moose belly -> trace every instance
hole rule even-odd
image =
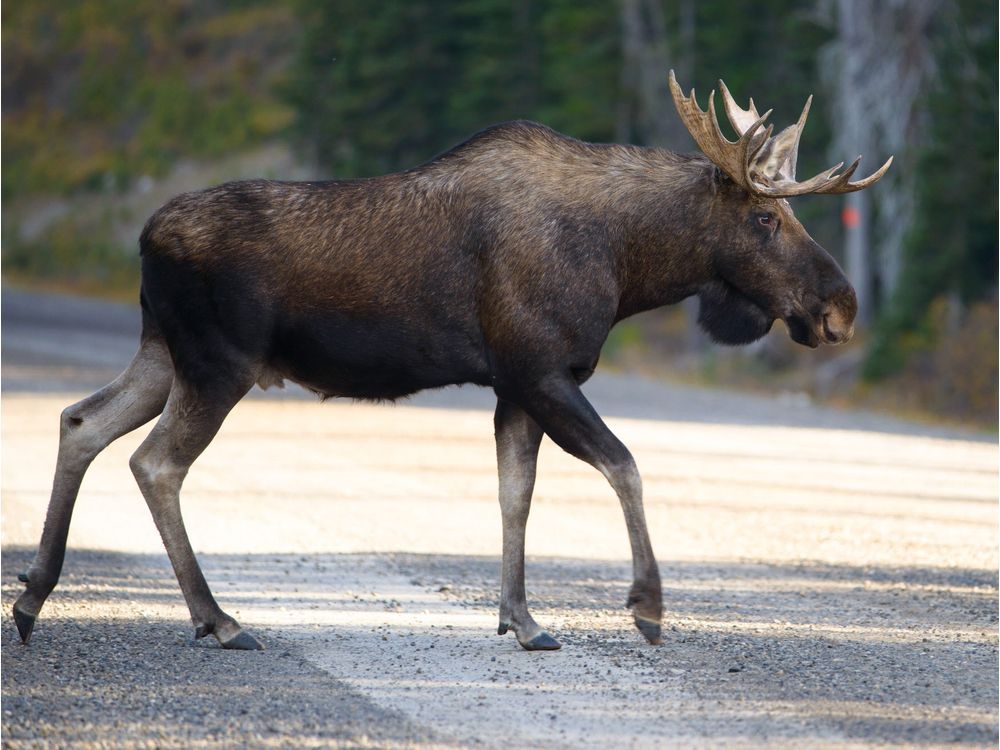
[[[424,389],[469,382],[487,385],[490,381],[482,338],[473,327],[456,320],[414,321],[382,314],[370,317],[352,316],[331,312],[302,319],[284,321],[276,327],[269,364],[272,371],[324,396],[380,400],[400,398]]]

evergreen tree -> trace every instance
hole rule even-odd
[[[905,260],[898,290],[880,322],[877,337],[869,353],[865,374],[878,379],[899,370],[913,351],[932,346],[941,326],[931,317],[933,299],[947,296],[964,306],[981,299],[996,298],[998,274],[997,113],[997,5],[989,0],[965,0],[949,7],[942,15],[935,44],[938,61],[938,79],[927,99],[927,114],[930,120],[929,136],[920,149],[918,168],[917,208],[905,249]]]
[[[376,6],[357,0],[319,6],[303,4],[304,24],[303,41],[287,96],[299,112],[294,134],[326,170],[338,176],[374,175],[415,166],[494,122],[518,118],[536,119],[584,138],[608,140],[613,131],[617,52],[613,6],[603,3],[473,0],[452,3],[388,2]]]

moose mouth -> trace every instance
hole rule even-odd
[[[812,348],[817,348],[820,342],[820,337],[818,336],[814,326],[803,316],[797,315],[790,315],[783,318],[789,333],[790,338],[797,343]]]
[[[841,319],[833,313],[827,312],[820,315],[812,316],[799,313],[793,313],[783,317],[791,339],[797,343],[812,348],[817,348],[822,343],[833,345],[845,343],[853,336],[853,326],[849,325],[843,330],[837,324]]]

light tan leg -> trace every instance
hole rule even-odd
[[[525,588],[524,559],[525,531],[535,479],[537,455],[543,431],[518,405],[499,399],[495,415],[495,429],[499,476],[499,497],[502,515],[503,533],[500,615],[498,633],[502,635],[512,628],[520,645],[527,650],[552,650],[560,648],[559,642],[538,625],[528,611]]]
[[[152,419],[163,410],[173,379],[173,369],[169,353],[161,338],[144,339],[137,353],[125,371],[109,385],[85,399],[65,409],[61,416],[59,449],[52,491],[39,548],[33,563],[20,577],[27,587],[14,604],[14,616],[22,641],[26,643],[29,639],[37,616],[46,599],[57,584],[62,568],[73,509],[84,475],[94,458],[110,443]]]
[[[179,378],[175,380],[161,418],[131,459],[130,465],[160,533],[189,609],[197,637],[213,634],[224,648],[258,650],[263,647],[255,638],[241,629],[238,623],[218,606],[206,581],[192,549],[182,518],[179,493],[188,469],[215,436],[227,414],[253,384],[253,378],[242,374],[229,374],[227,382],[213,384],[210,389],[192,387]]]

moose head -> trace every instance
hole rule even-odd
[[[693,91],[685,98],[672,70],[668,82],[679,116],[702,151],[716,167],[713,202],[725,205],[711,212],[711,228],[705,235],[715,277],[700,293],[700,323],[719,343],[744,344],[764,336],[776,318],[784,321],[794,342],[816,348],[819,343],[838,344],[850,340],[857,311],[857,296],[837,263],[807,232],[795,216],[786,198],[809,194],[842,194],[864,189],[879,180],[889,168],[893,157],[867,179],[849,181],[860,164],[861,156],[840,173],[843,162],[799,183],[795,178],[798,146],[813,97],[808,99],[797,122],[772,136],[773,126],[764,126],[772,110],[759,114],[751,98],[747,110],[738,106],[723,81],[718,81],[727,116],[739,139],[730,142],[719,128],[712,91],[707,112],[700,109]]]

